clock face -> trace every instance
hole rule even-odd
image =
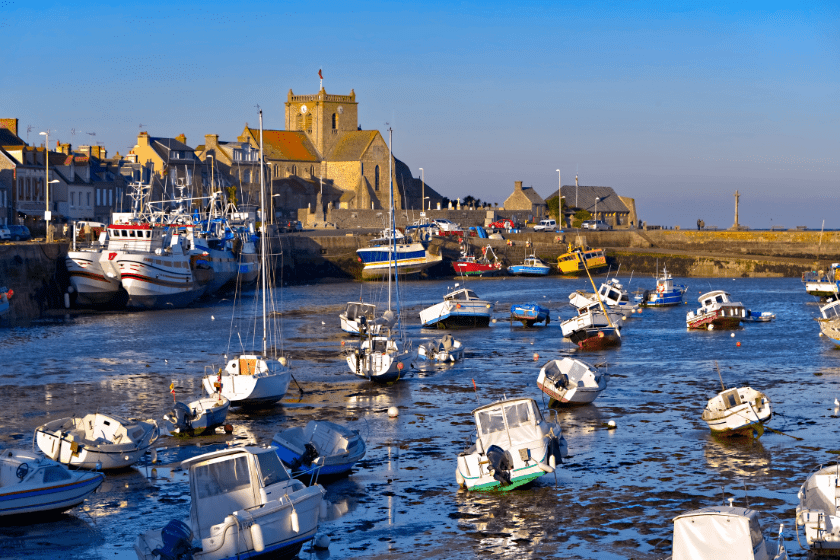
[[[341,106],[339,106],[337,110],[339,114],[342,114],[343,112],[343,107]]]
[[[306,105],[302,105],[300,109],[300,111],[302,114],[306,114],[308,110],[308,109]]]

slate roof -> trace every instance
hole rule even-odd
[[[266,159],[271,160],[305,161],[314,162],[320,162],[317,151],[304,132],[300,131],[270,130],[263,129],[263,150]],[[259,138],[259,129],[248,128],[249,133],[257,142]]]
[[[327,161],[360,161],[366,150],[375,139],[379,131],[342,131],[340,135],[339,139],[327,157]]]
[[[614,212],[623,213],[629,213],[629,209],[621,200],[612,187],[598,186],[577,186],[577,194],[575,185],[563,185],[561,189],[562,196],[564,196],[568,207],[573,208],[575,207],[594,212],[596,203],[595,198],[598,197],[597,208],[598,212],[610,213]],[[575,205],[576,195],[577,197],[577,205]]]
[[[26,144],[20,137],[15,134],[10,130],[5,128],[0,128],[0,146],[21,146]]]
[[[534,204],[541,204],[545,206],[546,202],[536,191],[534,191],[533,187],[522,187],[522,193]]]

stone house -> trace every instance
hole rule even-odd
[[[524,211],[532,221],[537,221],[542,219],[547,213],[547,206],[545,200],[534,191],[533,187],[522,187],[522,181],[515,181],[515,186],[511,195],[504,201],[504,210]]]
[[[638,225],[635,209],[635,202],[633,198],[621,197],[611,187],[599,186],[563,185],[561,189],[561,194],[565,199],[568,213],[572,215],[580,209],[589,211],[593,219],[599,219],[615,227],[620,227],[634,225]]]
[[[182,134],[174,138],[151,137],[147,132],[139,132],[137,143],[125,158],[128,163],[138,163],[150,168],[159,181],[153,183],[152,200],[169,199],[182,195],[196,199],[209,196],[209,188],[208,170],[203,161],[196,156],[196,150],[186,144],[186,137]]]

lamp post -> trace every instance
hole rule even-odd
[[[207,153],[206,158],[212,158],[214,162],[211,162],[211,193],[214,192],[215,185],[214,176],[215,158],[212,154],[208,154]]]
[[[49,155],[49,131],[44,132],[40,132],[39,135],[45,135],[45,215],[44,213],[46,228],[46,239],[49,244],[54,240],[50,230],[51,214],[49,200],[49,186],[51,182],[49,178],[48,153]],[[58,183],[57,180],[52,182]]]
[[[425,198],[424,168],[418,168],[421,172],[421,195],[422,199],[421,208],[421,217],[425,217],[425,203],[426,197]]]
[[[562,199],[561,191],[562,189],[562,175],[559,168],[557,169],[558,175],[558,223],[562,222],[561,221]]]
[[[601,198],[597,197],[595,199],[595,208],[594,219],[596,220],[598,219],[597,214],[597,206],[598,202],[600,199]]]

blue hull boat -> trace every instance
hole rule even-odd
[[[683,295],[688,287],[681,285],[675,285],[670,274],[663,267],[663,273],[657,280],[657,284],[655,290],[645,290],[640,294],[635,296],[635,300],[642,306],[647,307],[668,306],[679,305],[683,303]]]
[[[530,255],[525,258],[523,264],[509,266],[508,270],[510,274],[520,276],[547,276],[551,268],[540,259],[534,255]]]
[[[310,474],[314,469],[318,471],[318,476],[341,476],[349,473],[355,464],[364,457],[366,450],[365,442],[356,431],[328,421],[310,421],[304,428],[296,427],[288,429],[275,435],[271,443],[281,461],[291,467],[293,476]]]
[[[511,306],[511,320],[521,321],[524,326],[531,327],[536,323],[544,322],[547,326],[550,322],[549,309],[539,305],[535,302],[531,302],[526,304],[515,304]]]

